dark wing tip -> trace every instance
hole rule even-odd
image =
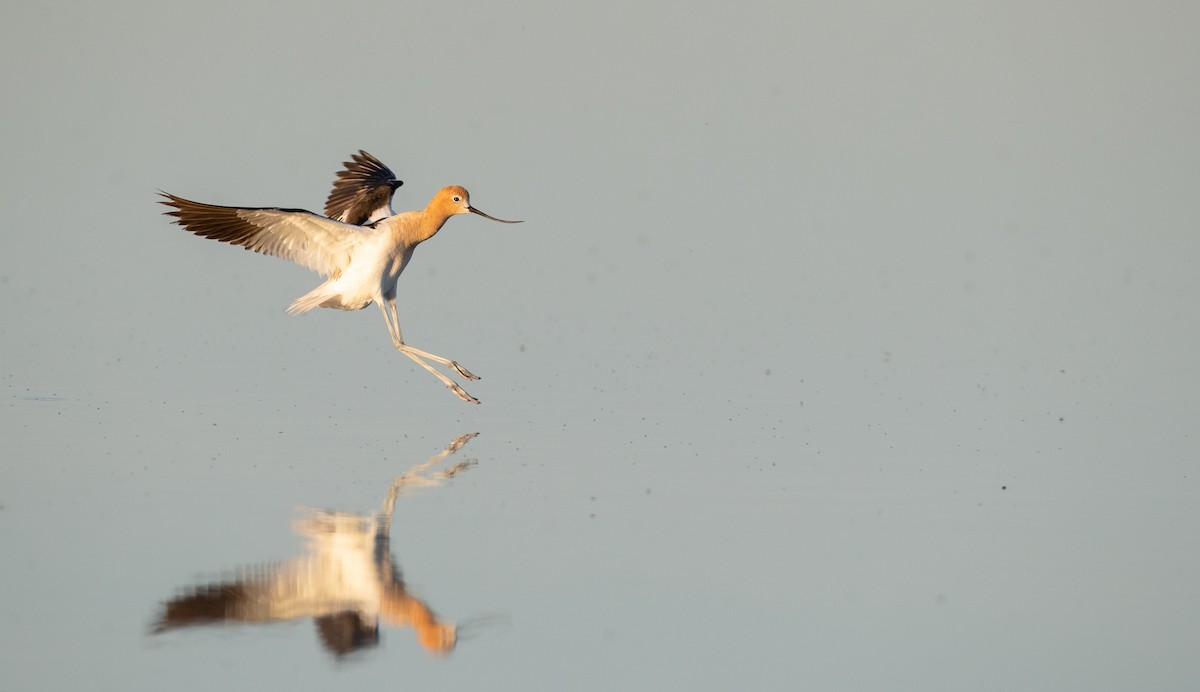
[[[171,208],[169,211],[161,212],[165,215],[176,217],[174,223],[182,223],[181,216],[183,205],[189,203],[190,201],[159,189],[157,193],[166,200],[157,200],[157,203]]]
[[[377,158],[361,148],[357,153],[351,155],[350,160],[343,163],[344,170],[338,171],[324,209],[326,216],[356,225],[364,224],[379,208],[387,206],[395,190],[403,184],[388,167]]]
[[[236,207],[206,204],[186,199],[159,191],[167,200],[158,202],[171,208],[165,215],[176,217],[174,222],[195,235],[243,247],[268,254],[280,254],[272,244],[270,225],[250,220],[244,215],[248,212],[274,212],[308,214],[317,215],[302,209],[271,207]]]

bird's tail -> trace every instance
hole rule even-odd
[[[324,286],[320,286],[312,291],[296,299],[286,310],[287,314],[302,314],[320,306],[331,297],[324,289]]]

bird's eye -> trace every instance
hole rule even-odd
[[[462,199],[458,196],[454,196],[453,199],[454,202],[460,202],[461,200]]]

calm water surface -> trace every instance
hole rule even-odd
[[[471,5],[449,31],[444,8],[271,6],[224,13],[194,5],[159,11],[21,8],[4,29],[2,72],[14,99],[3,131],[5,232],[0,240],[0,531],[0,690],[324,689],[374,686],[459,689],[1191,690],[1200,682],[1197,445],[1200,271],[1197,128],[1195,12],[1177,8],[1102,12],[1071,3],[954,11],[941,7],[650,8]],[[469,407],[392,349],[377,310],[286,317],[282,309],[320,280],[299,267],[186,235],[158,213],[155,188],[219,204],[320,208],[339,163],[363,147],[404,178],[395,206],[417,209],[443,184],[466,184],[477,205],[522,227],[458,217],[420,249],[400,282],[400,320],[409,343],[456,359],[484,378],[467,388],[484,403]],[[402,30],[404,41],[329,44],[330,26]]]

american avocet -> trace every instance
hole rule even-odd
[[[424,602],[407,591],[390,544],[391,524],[397,497],[408,489],[436,486],[475,464],[471,459],[435,472],[432,467],[452,455],[477,435],[473,433],[459,436],[443,450],[393,480],[379,513],[366,514],[309,509],[292,524],[295,531],[308,539],[308,553],[285,562],[240,569],[234,577],[191,586],[164,604],[151,630],[155,634],[186,627],[230,622],[267,623],[314,617],[324,646],[338,656],[378,644],[380,621],[395,627],[413,627],[419,643],[431,654],[445,654],[455,649],[459,628],[456,623],[439,616]]]
[[[465,402],[480,403],[463,388],[430,365],[429,360],[442,364],[468,379],[480,379],[455,361],[408,346],[403,340],[396,309],[396,283],[418,244],[434,236],[451,216],[470,212],[501,223],[521,223],[497,219],[471,206],[467,190],[457,185],[441,188],[424,210],[391,215],[391,193],[401,184],[383,164],[364,152],[338,176],[326,205],[326,213],[336,213],[338,220],[300,209],[231,207],[199,203],[160,191],[165,200],[159,202],[174,209],[165,214],[176,217],[176,222],[194,234],[290,260],[329,278],[323,284],[293,302],[286,312],[295,315],[319,307],[358,311],[374,302],[380,307],[395,347],[435,376]],[[367,225],[353,223],[361,218]]]

